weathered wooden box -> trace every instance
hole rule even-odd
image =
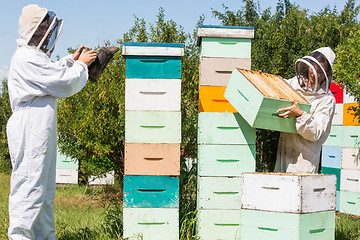
[[[175,143],[177,144],[181,142],[181,112],[170,112],[148,111],[125,111],[125,142],[130,143]]]
[[[360,216],[360,193],[345,191],[340,191],[340,203],[339,210],[340,212],[349,214],[356,215]]]
[[[336,190],[340,190],[341,174],[341,169],[339,168],[323,167],[321,167],[321,172],[322,174],[326,174],[335,175],[336,177]]]
[[[126,59],[126,67],[125,74],[126,78],[145,78],[168,79],[181,78],[181,58],[183,55],[183,44],[159,43],[123,43],[123,54]]]
[[[221,112],[236,113],[237,111],[228,101],[224,96],[224,93],[226,89],[226,87],[222,86],[200,86],[199,91],[199,112]]]
[[[242,173],[242,191],[241,208],[244,209],[269,211],[291,213],[308,213],[335,210],[336,198],[336,177],[332,175],[306,174],[285,173]]]
[[[197,216],[198,220],[197,229],[197,234],[201,240],[219,240],[217,239],[226,240],[230,240],[239,239],[240,221],[240,210],[199,210]]]
[[[126,79],[125,90],[125,110],[138,111],[180,111],[181,99],[181,79]]]
[[[358,107],[359,105],[359,103],[345,103],[347,104],[343,104],[343,125],[346,126],[359,126],[360,124],[360,120],[359,116],[355,116],[355,111],[351,109],[353,108],[351,107]]]
[[[199,86],[227,86],[229,80],[233,70],[236,67],[240,67],[246,69],[251,69],[251,58],[214,58],[202,57],[201,59],[199,71]]]
[[[57,151],[57,155],[56,168],[59,169],[72,169],[77,170],[79,166],[78,161],[79,160],[75,159],[74,160],[67,156],[63,154],[59,151]]]
[[[200,112],[198,120],[198,144],[255,144],[256,134],[256,130],[249,125],[238,113],[220,113],[204,112]]]
[[[297,133],[295,125],[296,117],[283,118],[278,116],[277,110],[291,106],[292,104],[291,100],[295,100],[303,111],[309,112],[311,105],[284,80],[278,76],[237,68],[233,71],[224,95],[225,97],[248,123],[248,124],[254,128],[259,128],[284,132]]]
[[[254,28],[250,27],[241,27],[219,26],[203,25],[199,25],[197,35],[197,43],[200,47],[200,53],[201,57],[211,57],[234,58],[251,58],[251,39],[254,38]]]
[[[198,177],[197,194],[197,203],[198,209],[240,209],[241,205],[241,177]]]
[[[179,210],[175,208],[125,208],[124,207],[123,212],[124,234],[123,232],[124,239],[140,239],[163,240],[179,240]],[[139,238],[140,234],[142,234],[143,238]]]
[[[342,147],[343,145],[343,126],[334,126],[336,125],[332,126],[331,127],[330,133],[328,137],[323,145],[324,146],[337,146]]]
[[[342,148],[342,163],[341,167],[344,169],[347,169],[360,170],[360,155],[359,148]]]
[[[78,184],[78,170],[76,169],[56,169],[56,183],[63,184]]]
[[[142,176],[124,175],[124,207],[152,208],[179,208],[179,178],[175,177],[165,176]]]
[[[180,144],[149,144],[125,143],[125,159],[124,163],[125,167],[125,175],[140,175],[179,176],[180,174]]]
[[[245,144],[241,145],[198,145],[198,176],[235,176],[240,177],[243,172],[255,172],[255,167],[256,159],[255,161],[256,148],[255,144]]]
[[[242,209],[240,215],[240,239],[258,240],[263,239],[290,240],[330,240],[335,239],[335,211],[328,211],[315,213],[301,214],[272,212],[264,211],[248,210]]]
[[[339,168],[341,168],[342,156],[342,149],[341,147],[333,146],[323,146],[322,148],[321,159],[322,167]]]
[[[340,191],[347,191],[360,193],[360,172],[359,170],[343,169],[341,171],[341,176]]]
[[[360,126],[342,126],[342,146],[346,148],[360,148]]]

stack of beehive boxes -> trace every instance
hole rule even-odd
[[[74,160],[58,151],[57,153],[56,170],[56,183],[63,184],[77,184],[78,182],[78,166],[79,168],[78,160]]]
[[[141,233],[145,239],[179,239],[179,185],[180,163],[181,121],[181,114],[180,110],[181,100],[181,59],[183,55],[183,44],[137,43],[123,43],[123,54],[126,59],[125,106],[125,156],[123,217],[124,221],[124,237],[129,237]]]
[[[328,240],[335,239],[335,223],[336,181],[334,175],[302,174],[270,173],[244,173],[242,176],[242,192],[240,222],[240,239],[244,240],[251,239],[304,240]]]
[[[338,199],[337,209],[341,212],[357,215],[360,215],[360,184],[360,157],[359,153],[360,143],[360,128],[359,119],[355,117],[355,112],[348,108],[359,106],[358,105],[353,97],[346,93],[339,85],[332,83],[330,88],[336,100],[336,108],[331,131],[327,141],[324,144],[322,154],[322,172],[329,174],[336,174],[338,179],[337,181]]]
[[[251,68],[251,42],[254,32],[253,28],[208,26],[198,26],[198,43],[201,53],[200,71],[198,137],[198,186],[197,198],[198,218],[197,233],[200,239],[235,239],[239,232],[241,185],[241,172],[255,171],[255,129],[251,128],[224,97],[224,92],[234,67]]]

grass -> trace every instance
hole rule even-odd
[[[55,213],[56,234],[57,240],[111,240],[122,239],[122,199],[121,186],[107,187],[91,187],[83,186],[67,185],[65,186],[58,186],[54,201]],[[183,198],[180,207],[180,240],[195,240],[199,238],[196,235],[196,214],[195,207],[196,179],[193,175],[181,180],[181,189]],[[336,225],[335,240],[353,240],[360,239],[360,217],[341,213],[336,213]],[[6,173],[0,173],[0,239],[7,239],[8,217],[8,200],[10,175]],[[131,240],[138,240],[143,239],[141,235],[131,238]]]

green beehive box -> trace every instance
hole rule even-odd
[[[128,143],[181,143],[181,112],[173,112],[141,111],[125,111],[125,142]]]
[[[360,216],[360,193],[345,191],[339,191],[340,195],[339,200],[339,210],[340,212],[349,214],[356,215]]]
[[[330,211],[314,213],[304,214],[283,213],[242,209],[240,213],[240,239],[249,240],[267,239],[286,240],[331,240],[335,239],[335,211]]]
[[[254,27],[227,26],[203,25],[199,25],[197,35],[197,45],[200,46],[200,53],[201,57],[226,58],[251,58],[251,39],[254,38]]]
[[[277,110],[288,107],[292,105],[291,99],[297,101],[302,111],[309,112],[311,105],[301,96],[287,83],[279,76],[256,72],[249,70],[235,68],[230,78],[228,85],[224,94],[225,97],[248,123],[248,124],[254,128],[258,128],[293,133],[297,133],[295,125],[296,117],[283,118],[278,116]]]
[[[78,161],[79,160],[75,159],[74,160],[67,156],[63,154],[59,151],[57,151],[57,155],[56,166],[57,169],[70,169],[77,170],[78,168]]]
[[[205,112],[200,112],[198,120],[198,144],[255,144],[256,134],[255,129],[250,127],[248,123],[242,118],[240,114],[236,113],[227,113]]]
[[[241,145],[198,145],[198,176],[235,176],[240,177],[243,172],[255,172],[255,160],[256,148],[255,144],[245,144]]]
[[[235,209],[240,209],[241,205],[241,177],[197,177],[197,201],[198,209],[228,209],[226,210]]]
[[[343,126],[338,126],[333,125],[331,128],[330,133],[327,139],[323,145],[326,146],[335,146],[342,147],[343,145]]]

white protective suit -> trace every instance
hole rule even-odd
[[[63,98],[71,96],[81,90],[86,84],[88,77],[88,72],[86,64],[80,61],[74,61],[70,55],[57,62],[51,62],[46,53],[34,47],[26,45],[34,30],[40,24],[36,24],[43,19],[48,11],[35,5],[30,5],[24,8],[19,23],[19,31],[18,48],[13,56],[9,70],[8,83],[9,96],[13,113],[7,124],[7,134],[10,154],[12,163],[11,188],[9,199],[9,210],[10,224],[8,232],[9,239],[14,240],[37,239],[55,239],[54,213],[52,204],[55,192],[56,157],[57,147],[57,98]],[[35,24],[28,24],[31,18]]]
[[[289,80],[287,82],[311,104],[311,108],[309,113],[304,113],[300,116],[296,118],[296,127],[298,134],[286,133],[282,132],[280,136],[277,154],[277,158],[274,172],[317,173],[320,160],[322,145],[326,140],[330,132],[332,119],[334,114],[335,104],[335,98],[329,90],[328,92],[332,76],[327,76],[327,81],[324,81],[323,84],[319,84],[317,89],[305,89],[304,84],[301,88],[298,72],[297,76]],[[332,73],[332,67],[336,56],[330,48],[321,48],[314,51],[322,53],[326,58],[330,64]]]

